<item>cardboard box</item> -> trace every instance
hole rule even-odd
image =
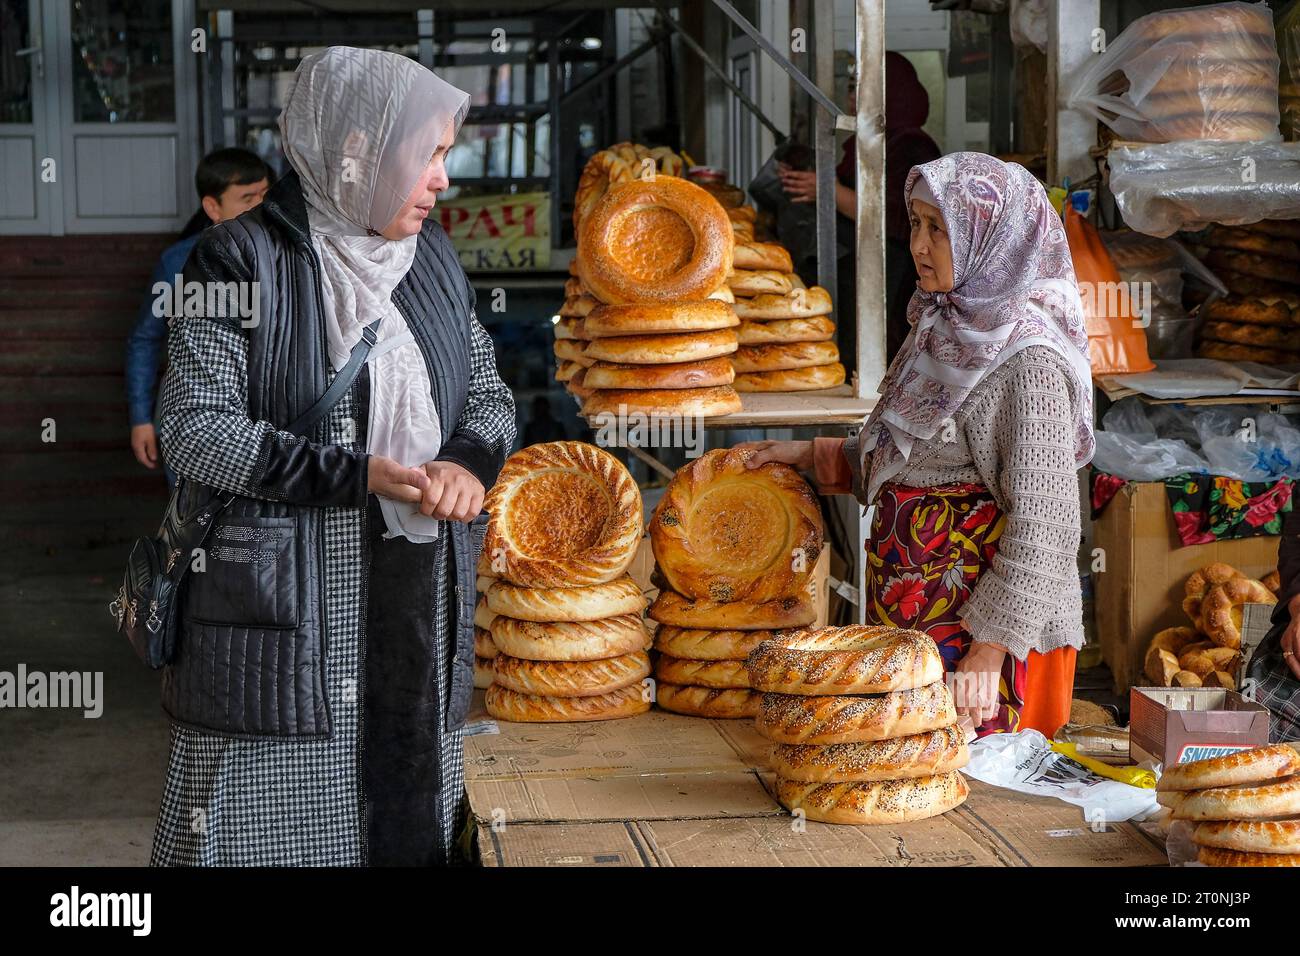
[[[1189,623],[1181,607],[1186,579],[1194,570],[1213,562],[1226,562],[1250,577],[1261,577],[1276,567],[1279,537],[1265,536],[1220,541],[1184,547],[1178,538],[1163,483],[1129,482],[1114,496],[1093,526],[1094,547],[1102,549],[1106,569],[1093,572],[1096,601],[1096,625],[1103,658],[1112,670],[1116,692],[1122,694],[1134,685],[1147,683],[1142,673],[1143,660],[1151,638],[1162,629]]]
[[[1059,801],[1005,791],[972,781],[972,793],[964,805],[940,817],[896,826],[852,827],[803,822],[786,813],[772,797],[773,774],[766,768],[770,745],[748,721],[709,721],[654,710],[638,717],[604,722],[544,725],[493,723],[496,733],[479,733],[466,738],[466,779],[482,862],[488,866],[915,866],[1164,865],[1162,848],[1131,823],[1115,824],[1093,831],[1077,808]],[[484,722],[479,695],[475,724]]]
[[[1133,687],[1130,693],[1130,756],[1134,763],[1149,760],[1165,766],[1223,755],[1231,752],[1263,746],[1268,743],[1269,722],[1267,708],[1232,691],[1212,688]]]

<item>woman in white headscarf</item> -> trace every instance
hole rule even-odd
[[[156,865],[425,865],[455,862],[466,834],[461,731],[473,685],[474,530],[483,522],[482,502],[514,440],[514,401],[496,372],[491,341],[474,314],[474,295],[445,233],[428,215],[448,183],[444,163],[469,106],[469,97],[407,57],[381,51],[336,47],[304,57],[288,89],[279,129],[291,169],[256,210],[209,231],[186,264],[186,280],[220,286],[247,284],[257,313],[234,322],[222,308],[172,321],[160,429],[168,457],[187,485],[236,493],[214,524],[203,570],[186,578],[177,651],[164,671],[163,704],[173,721],[168,775],[151,858]],[[288,428],[353,367],[361,369],[321,422],[296,434]]]

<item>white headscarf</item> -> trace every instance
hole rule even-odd
[[[393,241],[380,235],[411,195],[450,123],[455,135],[469,107],[469,96],[405,56],[376,50],[338,46],[304,57],[291,80],[279,122],[285,156],[299,176],[307,205],[311,239],[322,266],[321,286],[329,356],[335,371],[345,364],[364,327],[382,317],[370,362],[370,404],[366,450],[416,468],[435,458],[441,446],[442,430],[424,358],[391,297],[414,260],[419,235]],[[389,536],[402,535],[416,543],[436,538],[438,521],[419,514],[417,506],[379,497]]]

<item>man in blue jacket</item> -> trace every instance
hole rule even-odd
[[[265,162],[252,152],[236,147],[212,152],[199,163],[195,178],[203,216],[196,214],[182,238],[164,251],[150,279],[150,285],[135,326],[127,339],[125,375],[130,423],[130,444],[137,460],[148,468],[155,469],[159,466],[158,442],[153,422],[160,368],[166,343],[167,318],[154,314],[154,286],[160,282],[174,283],[203,230],[193,227],[197,221],[203,227],[236,217],[260,203],[269,186],[271,171]],[[174,475],[163,465],[169,484],[174,484]]]

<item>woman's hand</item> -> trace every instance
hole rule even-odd
[[[972,642],[965,656],[959,660],[952,678],[954,701],[958,715],[968,715],[976,728],[996,717],[1000,708],[999,689],[1003,665],[1008,652],[1006,648],[995,643],[985,642]]]
[[[1289,608],[1291,619],[1280,639],[1280,648],[1284,660],[1297,680],[1300,680],[1300,595],[1296,595],[1289,603]]]
[[[158,447],[155,426],[151,423],[145,423],[131,427],[130,438],[130,443],[136,459],[147,468],[156,469],[158,462]]]
[[[754,452],[745,462],[747,468],[754,468],[771,461],[785,463],[803,471],[811,471],[813,467],[813,445],[811,441],[787,441],[762,440],[742,443],[733,447],[740,449],[748,449]]]
[[[474,475],[462,466],[448,461],[430,461],[423,466],[429,480],[420,505],[420,513],[431,517],[466,522],[472,521],[482,510],[485,493],[484,487]]]
[[[393,500],[419,505],[431,480],[423,468],[409,468],[401,465],[395,460],[384,456],[370,455],[368,462],[368,492]]]
[[[778,163],[778,172],[784,190],[791,202],[810,202],[816,199],[816,172],[811,170],[796,170],[782,163]]]

